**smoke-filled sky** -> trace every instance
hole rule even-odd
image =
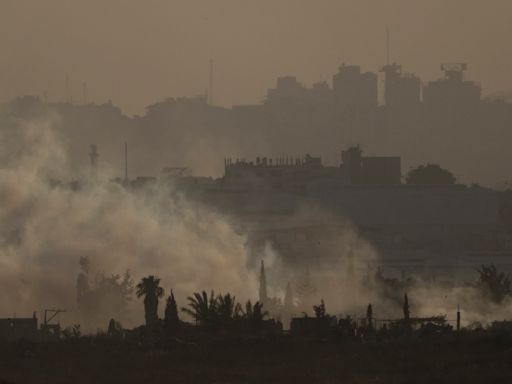
[[[469,62],[468,76],[482,83],[484,94],[512,89],[512,46],[509,42],[512,30],[512,1],[506,0],[240,0],[0,0],[0,101],[22,94],[42,95],[46,89],[50,101],[65,100],[65,75],[69,75],[73,100],[82,101],[82,83],[87,82],[87,97],[89,101],[102,102],[111,99],[128,113],[142,113],[145,105],[169,96],[191,96],[203,93],[208,84],[208,59],[215,59],[215,102],[221,106],[259,102],[278,76],[292,73],[307,84],[321,79],[329,80],[341,62],[361,64],[364,69],[376,71],[386,58],[385,31],[388,26],[391,34],[391,60],[403,63],[405,70],[417,73],[425,82],[440,76],[439,63],[444,62]]]

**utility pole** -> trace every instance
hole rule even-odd
[[[457,308],[457,312],[456,325],[456,330],[459,331],[460,331],[461,319],[460,308],[458,304]]]
[[[389,28],[386,28],[386,64],[389,65],[390,63],[390,35]]]
[[[214,63],[213,59],[210,59],[209,64],[209,86],[208,99],[209,97],[208,104],[213,106],[214,102]]]

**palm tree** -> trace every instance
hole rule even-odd
[[[216,317],[216,311],[218,302],[218,298],[214,296],[213,289],[209,298],[205,290],[200,293],[195,293],[187,298],[189,308],[185,307],[182,308],[182,311],[192,316],[197,323],[203,326],[207,325],[211,325],[214,321]]]
[[[257,325],[258,325],[263,321],[266,316],[268,316],[268,312],[262,310],[263,306],[263,304],[262,304],[258,301],[253,305],[249,299],[246,304],[246,309],[244,314],[244,318],[253,323]]]
[[[145,319],[147,327],[154,327],[158,321],[158,302],[160,298],[164,295],[164,289],[160,285],[160,279],[152,275],[142,278],[138,285],[136,287],[136,294],[138,298],[144,296]]]
[[[233,318],[237,317],[239,313],[240,307],[236,305],[235,296],[231,296],[229,293],[224,295],[221,294],[217,296],[217,301],[216,312],[219,320],[221,324],[225,325],[225,324],[230,322]]]

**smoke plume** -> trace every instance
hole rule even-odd
[[[67,168],[64,146],[53,128],[57,117],[53,116],[37,121],[5,121],[0,140],[2,159],[0,173],[0,312],[3,316],[26,315],[44,308],[62,308],[71,312],[67,317],[71,322],[76,306],[76,283],[80,257],[87,257],[95,269],[110,274],[130,270],[136,283],[144,275],[153,274],[162,279],[162,285],[168,292],[172,288],[180,300],[195,291],[202,289],[232,292],[241,298],[254,298],[257,288],[255,277],[247,268],[248,253],[245,244],[245,237],[235,231],[228,221],[203,205],[190,203],[185,197],[157,184],[142,193],[131,193],[118,183],[108,181],[110,175],[101,174],[95,179],[88,177],[88,172],[72,176]],[[126,321],[142,323],[141,304],[137,303]],[[79,183],[69,182],[78,179]]]

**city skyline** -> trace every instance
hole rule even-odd
[[[506,40],[511,28],[505,17],[512,9],[510,2],[497,0],[485,5],[478,1],[426,2],[385,1],[347,2],[323,1],[314,3],[282,1],[277,4],[268,1],[244,5],[225,0],[214,3],[153,2],[151,7],[137,2],[67,2],[51,0],[41,4],[33,1],[5,2],[2,16],[2,44],[9,53],[0,60],[0,100],[5,101],[21,94],[43,95],[45,89],[50,101],[66,100],[65,76],[69,76],[70,92],[75,100],[82,100],[82,83],[87,83],[87,100],[99,103],[111,100],[128,114],[143,114],[144,107],[154,101],[172,97],[203,94],[209,83],[209,59],[215,59],[215,102],[221,106],[258,103],[277,77],[292,74],[308,85],[320,80],[330,81],[330,76],[341,63],[358,64],[365,70],[376,72],[386,61],[386,28],[391,32],[390,58],[425,81],[434,80],[440,76],[439,64],[443,62],[466,62],[470,64],[468,77],[484,85],[483,96],[512,89],[512,84],[507,76],[512,63],[512,52]],[[15,34],[9,33],[19,25],[29,26]]]

